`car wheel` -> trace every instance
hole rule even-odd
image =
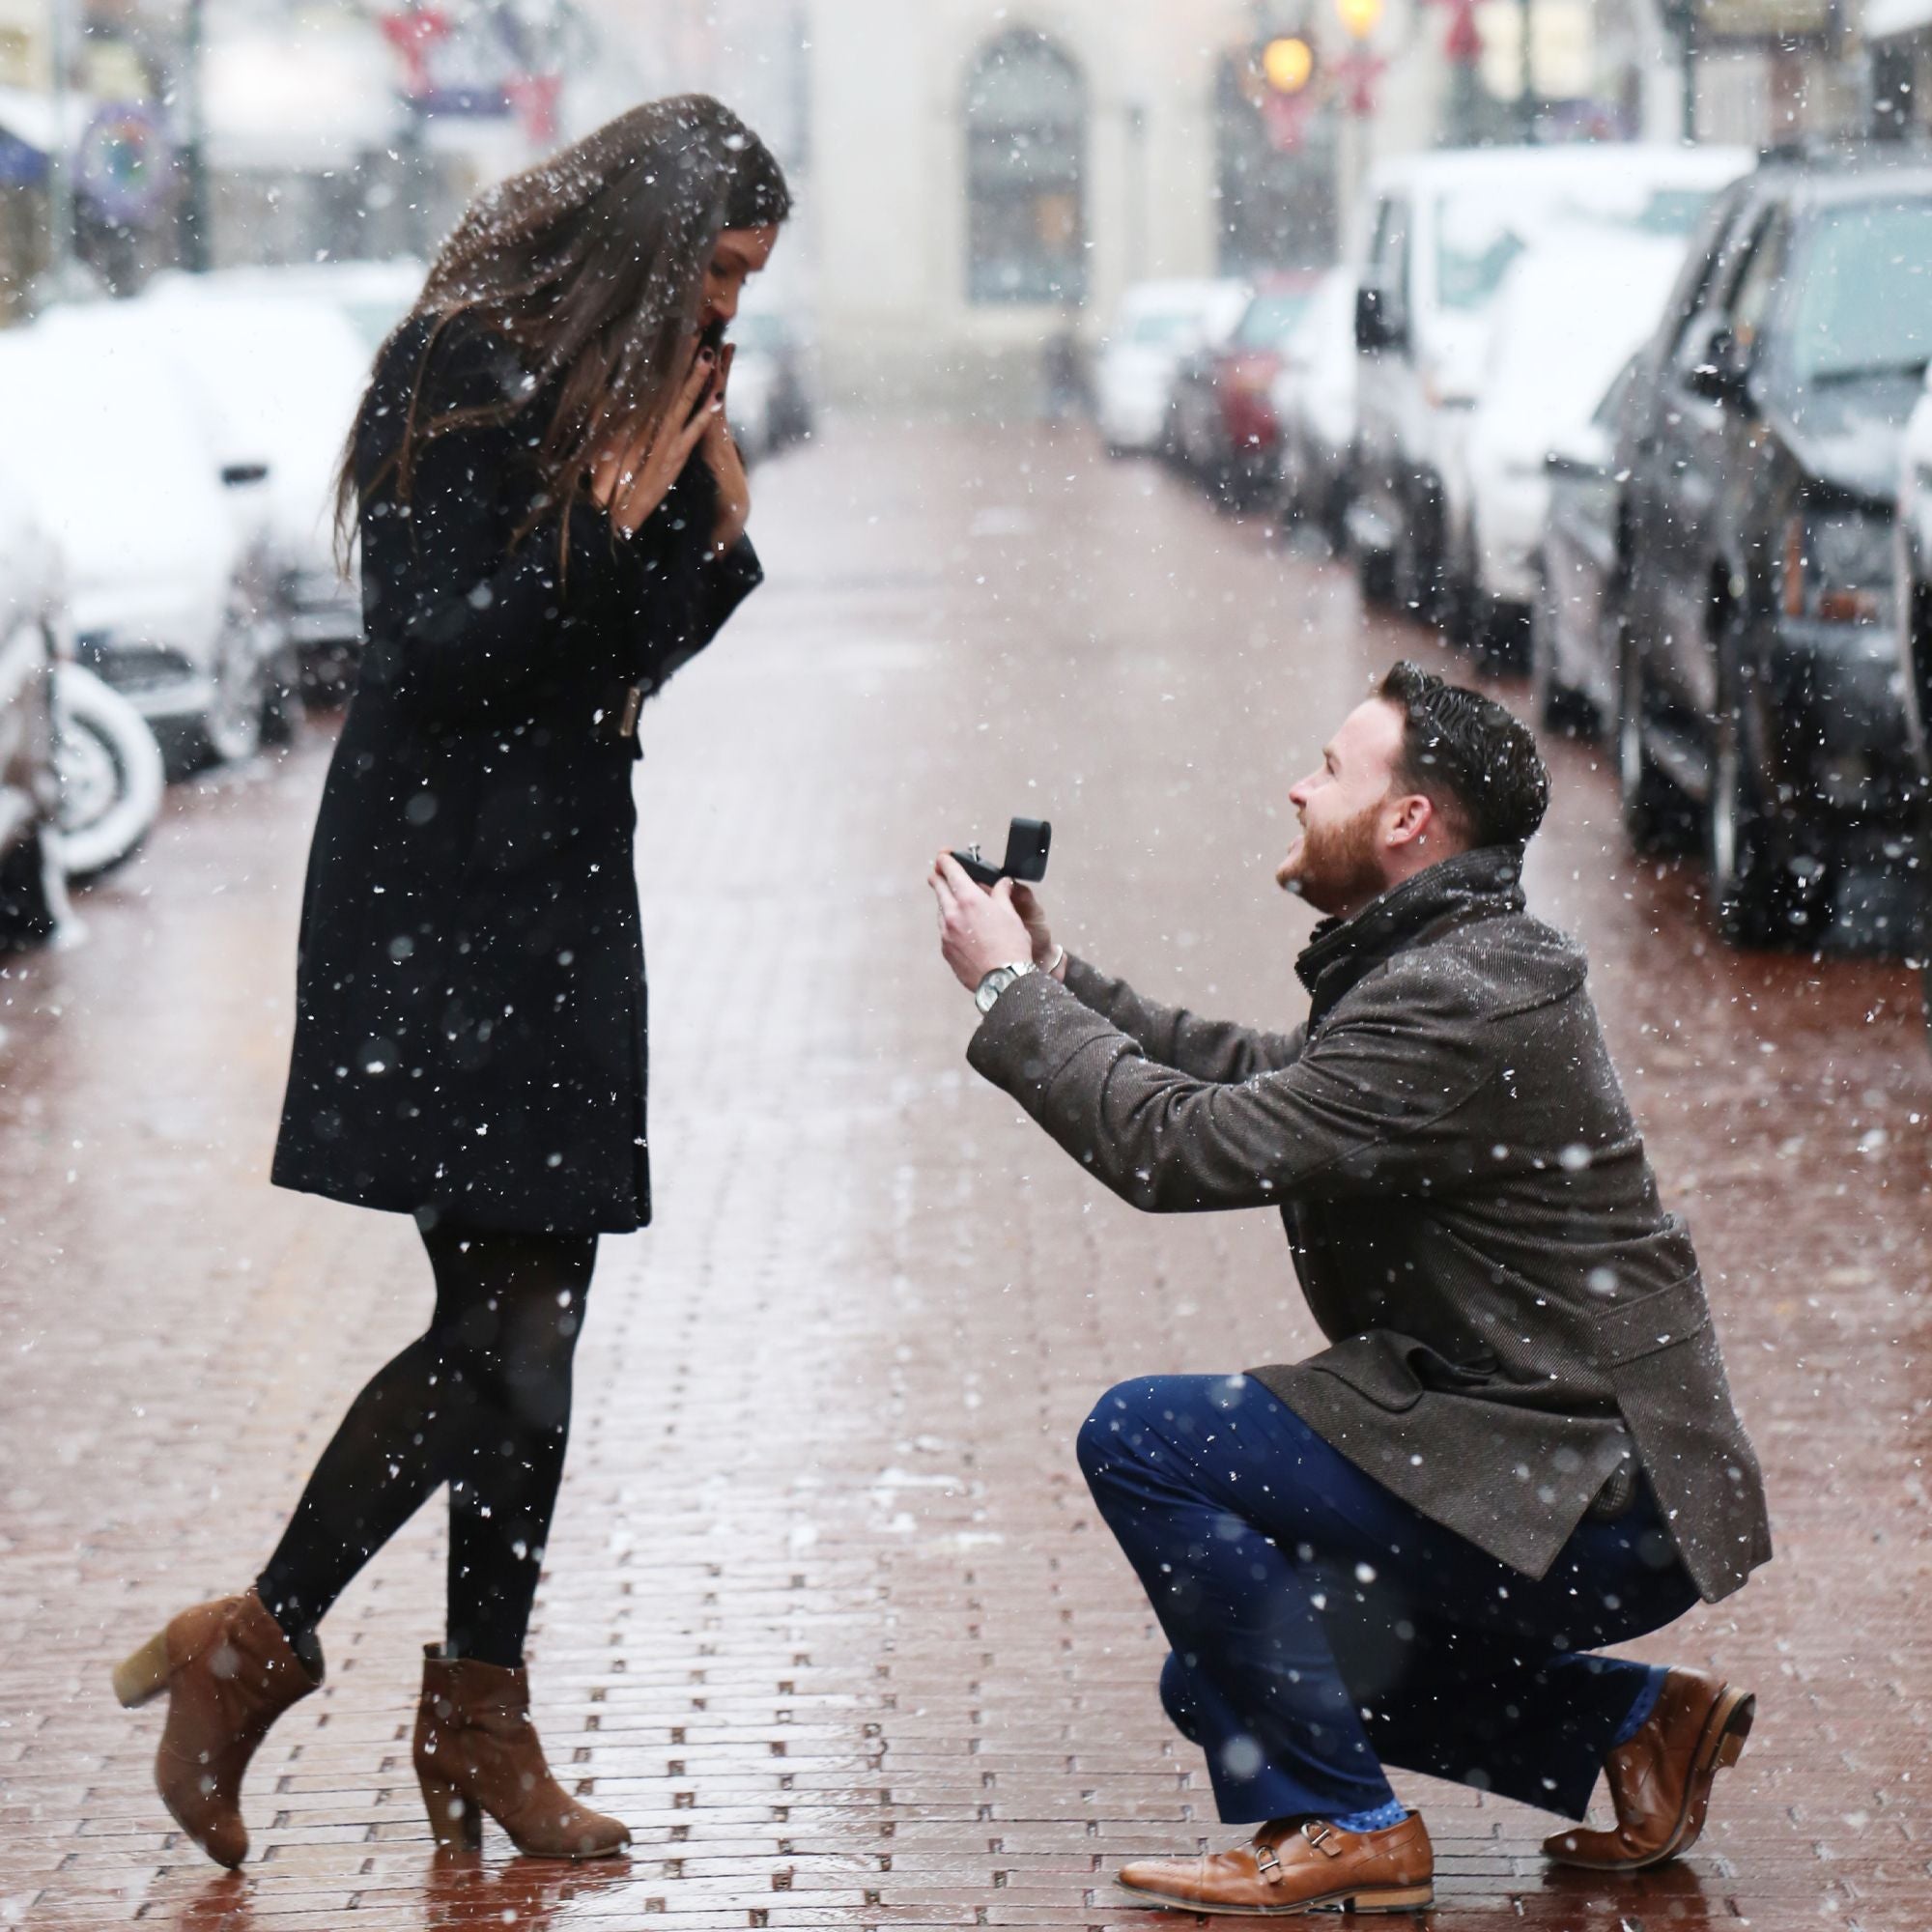
[[[1355,554],[1356,575],[1361,599],[1365,606],[1383,611],[1393,608],[1397,600],[1397,577],[1396,556],[1392,551],[1358,548]]]
[[[298,654],[288,647],[269,660],[264,670],[264,692],[262,721],[262,739],[269,744],[286,745],[294,739],[304,712],[301,691],[302,674]]]
[[[1421,621],[1428,621],[1433,601],[1424,555],[1412,507],[1404,504],[1402,523],[1390,554],[1393,601],[1398,610]]]
[[[36,825],[0,864],[0,945],[17,945],[43,941],[56,931],[65,901],[61,869],[55,855],[55,842],[45,826]]]
[[[1306,462],[1295,440],[1284,437],[1281,447],[1278,486],[1278,517],[1283,528],[1301,523],[1309,518],[1312,507],[1309,497]]]
[[[1648,737],[1652,699],[1640,651],[1626,626],[1619,645],[1619,704],[1616,724],[1616,746],[1620,805],[1626,830],[1635,849],[1642,854],[1669,854],[1683,851],[1690,845],[1694,822],[1688,799],[1652,757]]]
[[[1705,838],[1712,914],[1719,932],[1731,945],[1765,948],[1806,936],[1820,921],[1824,866],[1794,850],[1788,822],[1767,799],[1750,750],[1743,705],[1734,678],[1726,678],[1714,731],[1711,790],[1706,814]]]
[[[269,694],[268,663],[259,648],[253,625],[231,620],[222,633],[213,675],[213,690],[208,709],[198,723],[197,734],[202,763],[233,763],[251,757],[261,749]]]
[[[1424,623],[1439,623],[1445,616],[1444,571],[1439,529],[1435,512],[1411,500],[1403,505],[1402,525],[1395,548],[1395,601],[1400,609]]]
[[[1558,615],[1555,588],[1549,583],[1547,566],[1538,572],[1538,588],[1530,610],[1527,647],[1532,718],[1541,728],[1560,732],[1588,733],[1595,723],[1588,700],[1562,681],[1557,665],[1557,639]]]
[[[1346,467],[1328,476],[1320,493],[1320,523],[1332,552],[1339,556],[1348,549],[1348,517],[1351,499],[1351,485]]]
[[[77,666],[64,665],[57,671],[55,759],[58,777],[61,855],[68,876],[80,882],[100,875],[128,859],[139,846],[158,815],[164,787],[163,757],[151,728],[131,704],[94,674]]]
[[[1474,652],[1486,652],[1489,640],[1487,601],[1480,586],[1473,525],[1464,540],[1458,545],[1455,559],[1444,563],[1438,589],[1441,626],[1448,639],[1459,647]]]

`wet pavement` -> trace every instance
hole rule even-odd
[[[768,586],[645,720],[640,857],[651,964],[657,1229],[605,1245],[580,1366],[580,1422],[531,1648],[538,1708],[554,1763],[637,1832],[629,1860],[588,1870],[434,1858],[408,1763],[417,1645],[440,1632],[440,1528],[432,1509],[356,1583],[325,1628],[330,1682],[270,1736],[246,1792],[255,1861],[227,1878],[170,1832],[147,1779],[158,1719],[114,1708],[106,1667],[176,1606],[247,1582],[346,1399],[428,1311],[427,1275],[408,1224],[267,1187],[289,1027],[296,900],[328,742],[319,729],[283,761],[176,793],[148,853],[82,902],[83,944],[6,964],[0,1010],[0,1925],[267,1927],[1144,1925],[1109,1887],[1122,1857],[1221,1842],[1202,1767],[1157,1708],[1158,1631],[1077,1477],[1072,1435],[1097,1391],[1134,1370],[1226,1370],[1314,1346],[1273,1215],[1147,1220],[1103,1194],[963,1065],[973,1009],[938,963],[922,870],[940,841],[999,840],[1015,810],[1054,820],[1049,904],[1067,942],[1156,994],[1284,1025],[1304,1007],[1291,965],[1311,918],[1270,884],[1291,823],[1286,795],[1332,723],[1394,656],[1449,662],[1421,631],[1361,616],[1348,573],[1223,519],[1152,467],[1103,464],[1080,433],[838,432],[757,479]],[[1599,755],[1559,743],[1552,819],[1531,854],[1531,903],[1588,941],[1607,1027],[1669,1200],[1693,1223],[1739,1398],[1771,1479],[1779,1558],[1743,1593],[1638,1651],[1719,1667],[1760,1692],[1759,1725],[1692,1858],[1634,1882],[1552,1872],[1536,1856],[1546,1819],[1477,1793],[1397,1778],[1436,1837],[1439,1926],[1816,1928],[1924,1932],[1932,1918],[1932,1639],[1928,1634],[1928,1060],[1915,975],[1897,964],[1733,955],[1705,935],[1696,872],[1632,861]]]

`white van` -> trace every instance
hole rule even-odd
[[[1743,150],[1635,144],[1456,150],[1406,156],[1380,165],[1370,178],[1357,300],[1357,464],[1349,526],[1365,595],[1435,617],[1450,602],[1445,564],[1466,507],[1455,497],[1463,470],[1459,449],[1484,376],[1492,304],[1511,265],[1544,234],[1583,219],[1606,220],[1657,235],[1686,236],[1712,196],[1748,167]]]

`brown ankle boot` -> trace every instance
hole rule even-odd
[[[234,1868],[245,1860],[249,1841],[238,1804],[244,1774],[256,1749],[275,1719],[323,1682],[303,1665],[278,1624],[253,1589],[241,1595],[204,1603],[181,1613],[113,1671],[116,1697],[128,1709],[143,1705],[166,1691],[169,1711],[154,1767],[156,1788],[171,1816],[217,1863]]]
[[[484,1813],[495,1819],[526,1856],[579,1860],[612,1856],[630,1843],[627,1827],[578,1803],[553,1778],[529,1714],[526,1671],[441,1656],[440,1646],[426,1646],[423,1685],[414,1737],[413,1757],[422,1795],[440,1849],[480,1850]]]

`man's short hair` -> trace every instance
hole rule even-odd
[[[1376,695],[1404,714],[1404,737],[1393,779],[1400,788],[1425,795],[1471,847],[1525,844],[1542,823],[1549,798],[1549,778],[1531,732],[1502,705],[1479,692],[1446,683],[1441,677],[1405,661],[1394,666],[1383,678]]]

